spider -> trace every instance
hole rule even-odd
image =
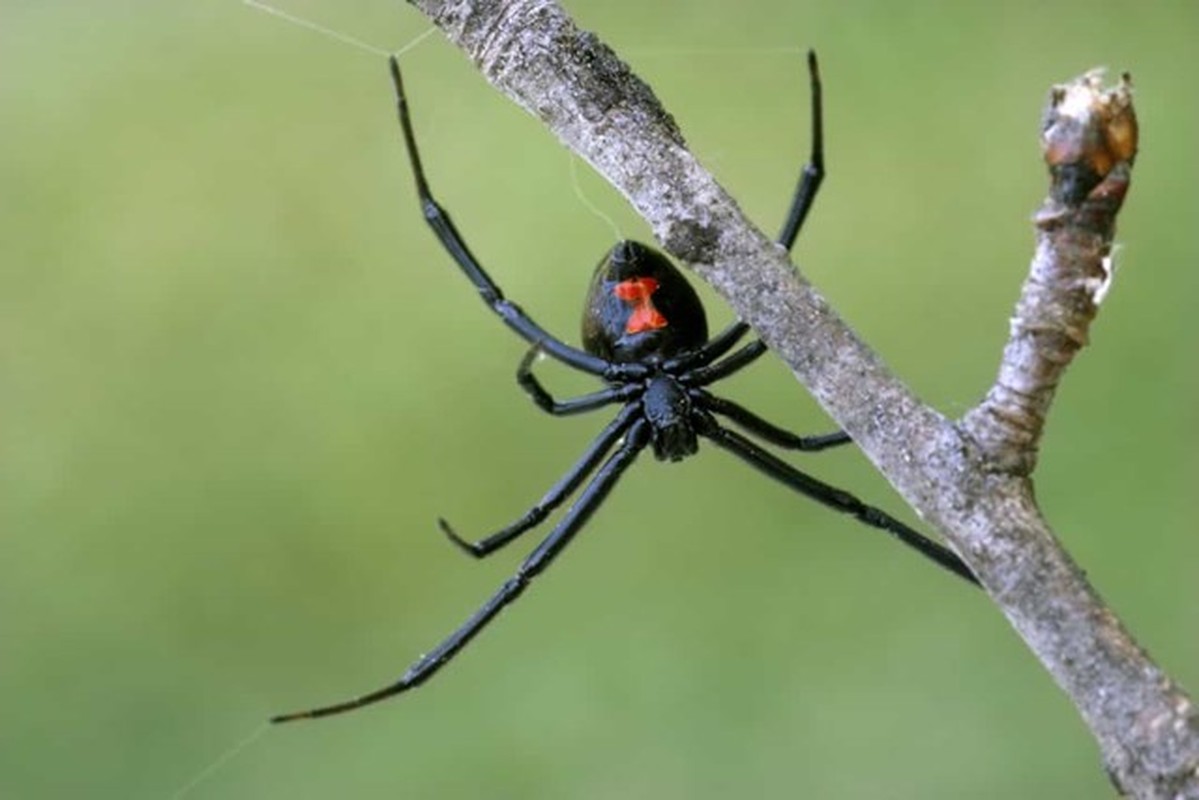
[[[439,528],[456,545],[477,559],[490,555],[540,523],[591,477],[582,492],[550,532],[498,591],[444,641],[414,662],[397,682],[341,703],[272,717],[274,723],[338,714],[372,704],[422,685],[452,659],[551,564],[597,510],[627,468],[648,445],[658,460],[677,461],[697,453],[699,438],[706,439],[798,493],[889,534],[943,568],[972,583],[978,581],[956,554],[851,494],[816,479],[776,457],[748,437],[720,424],[722,416],[749,434],[781,448],[812,453],[851,442],[846,432],[802,437],[775,426],[740,405],[710,393],[706,387],[750,365],[768,349],[757,339],[728,355],[749,330],[740,320],[709,340],[705,312],[693,288],[663,254],[635,241],[620,241],[601,260],[591,281],[582,318],[582,351],[549,334],[504,295],[470,251],[445,210],[433,199],[420,159],[398,62],[394,57],[389,61],[400,123],[425,220],[449,255],[503,322],[532,345],[517,367],[517,382],[539,408],[555,416],[575,415],[622,403],[621,409],[569,470],[522,518],[475,543],[463,538],[442,518]],[[790,251],[824,177],[821,86],[815,53],[809,50],[807,59],[811,102],[812,144],[808,163],[803,168],[778,243]],[[549,394],[531,370],[540,353],[603,380],[607,387],[585,395],[559,400]]]

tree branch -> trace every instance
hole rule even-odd
[[[649,88],[594,35],[580,30],[553,0],[409,0],[431,18],[499,90],[532,113],[630,200],[665,249],[710,283],[761,336],[921,516],[935,525],[965,560],[1035,655],[1072,699],[1097,741],[1112,780],[1123,793],[1146,798],[1199,798],[1199,714],[1190,698],[1152,662],[1093,589],[1055,537],[1034,501],[1031,478],[1043,424],[1059,378],[1082,345],[1111,278],[1111,244],[1116,214],[1128,188],[1136,145],[1136,126],[1128,81],[1105,93],[1094,74],[1054,90],[1042,125],[1051,179],[1049,198],[1036,217],[1037,246],[996,382],[982,403],[956,422],[923,404],[856,335],[791,264],[788,255],[757,228],[687,149],[679,129]]]

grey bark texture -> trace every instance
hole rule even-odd
[[[1098,595],[1056,538],[1035,502],[1031,478],[1042,428],[1058,381],[1082,345],[1111,279],[1111,246],[1116,216],[1129,185],[1137,134],[1128,78],[1106,91],[1094,72],[1052,90],[1042,123],[1042,137],[1050,178],[1049,196],[1035,218],[1037,244],[996,380],[983,401],[958,420],[948,419],[919,400],[845,323],[770,238],[757,229],[687,148],[679,128],[651,91],[596,35],[580,30],[553,0],[412,0],[499,90],[538,118],[565,144],[617,188],[649,223],[659,243],[720,293],[739,316],[750,324],[919,514],[938,529],[966,562],[1030,649],[1073,701],[1098,743],[1107,770],[1118,791],[1137,798],[1199,798],[1199,712],[1190,698],[1148,656]]]

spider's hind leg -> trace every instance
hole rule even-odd
[[[807,56],[810,87],[811,109],[811,149],[808,163],[803,167],[789,211],[777,241],[789,251],[792,247],[811,207],[825,175],[823,135],[822,87],[815,50],[809,50]]]
[[[577,369],[594,375],[608,377],[618,366],[566,344],[543,329],[517,305],[504,297],[502,292],[470,250],[448,214],[436,201],[432,195],[419,153],[398,60],[393,56],[389,63],[395,93],[398,116],[424,218],[444,249],[474,286],[485,303],[516,333],[551,356]]]
[[[807,56],[810,89],[811,147],[808,162],[802,167],[786,218],[776,241],[787,250],[791,250],[812,206],[825,175],[822,97],[822,88],[817,59],[814,50],[809,50]],[[727,353],[750,328],[746,323],[737,320],[679,365],[686,369],[698,367],[708,364]],[[759,345],[765,351],[765,346],[756,341],[749,346]]]
[[[588,412],[618,402],[626,402],[644,392],[644,386],[638,383],[622,384],[577,397],[564,400],[556,400],[544,387],[532,371],[532,366],[542,351],[538,346],[530,348],[520,362],[516,375],[517,382],[539,408],[552,415],[565,416]]]

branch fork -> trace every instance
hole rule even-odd
[[[1051,178],[1048,197],[1033,219],[1037,246],[1016,308],[996,381],[979,405],[954,422],[919,400],[859,337],[688,151],[680,130],[649,88],[596,35],[579,30],[555,0],[408,0],[435,23],[501,92],[539,118],[557,137],[618,189],[648,222],[661,245],[715,288],[757,332],[920,515],[936,527],[970,567],[1026,644],[1071,699],[1096,740],[1111,780],[1121,793],[1140,798],[1199,798],[1199,713],[1190,697],[1153,663],[1087,581],[1055,536],[1035,502],[1031,477],[1047,414],[1064,371],[1088,340],[1090,326],[1112,284],[1115,219],[1129,187],[1137,146],[1137,126],[1128,76],[1109,91],[1096,71],[1052,90],[1042,123],[1042,148]]]
[[[1037,248],[1011,323],[1011,331],[996,381],[982,402],[965,416],[964,425],[999,469],[1028,476],[1035,467],[1038,444],[1058,382],[1078,351],[1089,342],[1089,328],[1115,277],[1112,250],[1116,216],[1128,191],[1137,145],[1137,124],[1132,102],[1131,79],[1126,73],[1115,88],[1104,91],[1101,71],[1095,69],[1070,83],[1052,88],[1042,124],[1042,151],[1052,179],[1048,196],[1034,216]]]

